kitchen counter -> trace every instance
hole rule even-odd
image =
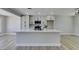
[[[60,46],[60,31],[56,30],[44,30],[40,31],[30,30],[23,30],[21,31],[17,31],[16,34],[16,40],[17,46]]]
[[[19,32],[61,32],[58,30],[53,29],[55,30],[26,30],[16,31]]]

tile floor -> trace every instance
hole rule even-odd
[[[0,37],[0,42],[1,40],[3,44],[1,45],[0,46],[2,47],[1,50],[78,50],[79,48],[79,37],[78,36],[66,35],[62,35],[61,38],[61,46],[60,47],[52,46],[16,46],[16,36],[14,35],[5,35],[7,36]],[[64,47],[63,48],[63,46],[64,46]]]

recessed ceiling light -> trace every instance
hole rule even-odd
[[[40,12],[37,13],[40,15]]]
[[[79,15],[79,8],[75,8],[75,15]]]

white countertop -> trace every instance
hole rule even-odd
[[[51,30],[22,30],[16,32],[61,32],[58,30],[55,29]]]
[[[16,32],[16,40],[17,46],[60,46],[60,31],[56,30],[43,30],[39,31],[31,30],[24,30]]]

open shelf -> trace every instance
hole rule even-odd
[[[47,20],[47,29],[53,29],[54,24],[54,20]]]

